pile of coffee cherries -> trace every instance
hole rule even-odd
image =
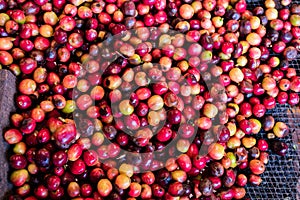
[[[286,124],[265,113],[275,108],[277,103],[299,106],[300,78],[288,63],[296,58],[300,49],[300,5],[293,4],[290,0],[265,0],[260,8],[249,9],[245,0],[55,0],[0,0],[0,67],[11,70],[17,77],[17,93],[15,99],[17,111],[10,116],[11,126],[5,129],[3,137],[10,146],[8,161],[11,167],[9,178],[14,187],[9,200],[65,199],[84,200],[100,200],[104,199],[123,200],[147,199],[186,200],[190,199],[217,200],[244,199],[246,195],[245,185],[249,184],[259,186],[263,180],[260,176],[265,170],[270,152],[283,156],[288,152],[288,146],[280,139],[292,133]]]

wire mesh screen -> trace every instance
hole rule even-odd
[[[300,169],[299,166],[300,162],[300,158],[299,149],[297,144],[300,139],[300,111],[285,105],[277,105],[275,109],[269,111],[269,114],[273,116],[276,119],[284,122],[289,125],[291,134],[283,139],[287,143],[289,147],[289,151],[285,157],[281,157],[274,154],[270,155],[270,159],[265,172],[262,176],[263,182],[260,187],[249,186],[247,187],[248,195],[249,199],[262,199],[266,200],[268,199],[293,200],[300,199],[299,186]],[[267,135],[263,132],[260,136],[264,137]]]
[[[284,122],[288,124],[290,128],[290,135],[281,140],[287,143],[289,147],[289,151],[285,157],[283,157],[273,154],[270,155],[268,164],[265,173],[262,175],[263,183],[258,187],[248,185],[247,190],[248,198],[250,199],[257,200],[261,199],[268,200],[300,200],[300,144],[300,112],[299,108],[293,107],[286,105],[280,105],[278,104],[275,109],[268,111],[268,114],[273,116],[276,120]],[[248,9],[252,9],[258,6],[263,6],[264,2],[263,0],[256,0],[252,1],[248,1]],[[300,57],[290,62],[290,66],[295,68],[299,76],[300,72]],[[261,137],[266,137],[266,133],[261,133]],[[293,3],[300,3],[299,1],[293,1]]]

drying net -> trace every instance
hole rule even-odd
[[[249,185],[247,188],[247,199],[258,200],[262,199],[265,200],[300,200],[300,131],[300,110],[298,105],[298,108],[287,105],[280,105],[278,104],[275,109],[268,111],[268,114],[273,116],[276,120],[284,122],[288,124],[290,128],[290,135],[282,139],[286,143],[288,144],[289,148],[287,155],[283,157],[273,154],[270,155],[268,164],[265,171],[262,176],[263,182],[259,187],[251,186]],[[264,2],[263,0],[256,0],[254,1],[248,1],[247,5],[250,10],[258,6],[262,6]],[[300,58],[299,58],[290,62],[290,66],[296,69],[298,76],[300,73]],[[259,137],[266,138],[266,133],[261,133]],[[300,1],[294,1],[291,3],[300,3]]]
[[[286,105],[277,105],[275,109],[269,111],[270,116],[271,115],[276,119],[284,122],[288,124],[291,130],[291,134],[283,139],[289,146],[289,151],[285,157],[281,157],[273,154],[270,155],[269,162],[267,166],[265,171],[262,176],[263,182],[259,187],[249,186],[247,188],[248,198],[255,200],[261,199],[268,200],[296,200],[300,199],[300,153],[299,149],[300,145],[298,145],[300,140],[300,110]],[[260,137],[266,137],[266,134],[262,133]],[[296,66],[300,68],[300,65]]]

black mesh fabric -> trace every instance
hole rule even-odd
[[[281,140],[288,144],[289,148],[287,155],[283,157],[273,154],[270,155],[270,159],[266,169],[265,173],[261,176],[263,180],[262,184],[258,187],[252,186],[251,185],[247,186],[247,198],[254,200],[300,200],[300,110],[298,105],[298,108],[287,105],[280,105],[278,104],[275,109],[268,111],[268,114],[273,116],[277,121],[281,121],[287,123],[290,128],[290,135]],[[256,0],[254,1],[248,1],[247,3],[248,9],[252,9],[258,6],[263,6],[264,2],[263,0]],[[299,76],[300,74],[300,57],[290,62],[290,66],[295,68]],[[260,136],[265,138],[267,133],[261,133]],[[300,3],[300,1],[293,1],[293,3]]]
[[[289,151],[285,157],[281,157],[273,154],[270,155],[270,159],[265,172],[262,176],[263,182],[259,187],[247,186],[247,192],[250,199],[256,200],[261,199],[268,200],[296,200],[300,199],[300,167],[299,169],[300,161],[300,153],[299,149],[300,133],[300,110],[286,105],[277,105],[276,108],[268,112],[268,114],[272,115],[276,120],[284,122],[289,125],[291,134],[281,140],[287,143],[289,147]],[[261,137],[266,137],[266,133],[261,133]]]

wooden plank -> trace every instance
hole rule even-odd
[[[0,136],[1,134],[0,143],[0,170],[0,199],[5,199],[6,193],[11,189],[11,185],[9,184],[8,183],[8,173],[9,167],[7,162],[6,153],[8,146],[8,144],[4,141],[3,136],[3,129],[5,129],[9,124],[9,119],[10,113],[14,111],[15,110],[14,103],[14,97],[16,90],[16,78],[10,71],[6,70],[0,70]]]

